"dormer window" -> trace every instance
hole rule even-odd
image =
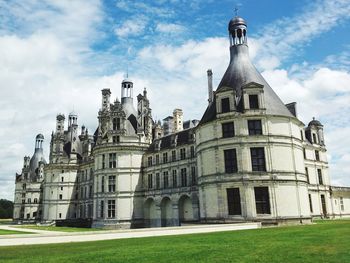
[[[259,108],[258,95],[254,94],[255,95],[249,95],[249,105],[250,109],[257,109]]]
[[[229,112],[230,110],[230,103],[229,98],[225,98],[221,99],[221,112],[224,113]]]

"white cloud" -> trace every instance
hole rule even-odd
[[[300,49],[322,34],[324,34],[331,30],[342,22],[350,17],[350,1],[338,0],[333,1],[318,1],[315,3],[311,3],[305,7],[305,11],[296,16],[288,18],[284,18],[267,25],[262,28],[261,33],[256,37],[256,41],[259,42],[259,49],[257,55],[257,65],[264,70],[274,68],[280,65],[280,61],[288,57],[300,54]],[[269,59],[272,63],[269,64]]]
[[[138,16],[131,19],[125,21],[121,24],[116,27],[115,29],[115,33],[118,37],[123,38],[140,34],[145,30],[147,23],[147,19],[143,16]]]
[[[156,26],[156,31],[163,33],[174,34],[176,34],[184,32],[187,29],[183,26],[178,24],[170,23],[158,23]]]

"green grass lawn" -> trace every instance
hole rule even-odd
[[[17,247],[0,247],[1,262],[125,262],[257,262],[301,262],[305,263],[326,262],[350,262],[350,220],[325,221],[314,225],[297,226],[238,231],[212,233],[208,234],[196,234],[177,236],[141,238],[64,244],[40,245]]]
[[[69,227],[65,227],[47,226],[27,225],[24,225],[22,226],[16,226],[16,228],[22,228],[38,230],[52,231],[69,232],[79,232],[94,231],[98,231],[102,229],[90,228],[83,228]]]
[[[12,230],[6,230],[0,229],[0,235],[4,235],[19,234],[30,234],[29,232],[25,232]],[[1,261],[1,255],[0,257],[0,263]]]

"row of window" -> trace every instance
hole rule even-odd
[[[256,209],[256,213],[259,214],[271,214],[270,207],[269,194],[268,187],[254,187],[254,192]],[[227,188],[226,190],[227,194],[227,198],[228,212],[229,215],[240,215],[242,214],[241,207],[241,203],[240,192],[239,188]]]
[[[108,187],[109,188],[105,189],[105,176],[102,176],[101,179],[101,192],[104,193],[107,189],[107,192],[115,192],[116,190],[116,177],[115,175],[112,175],[108,176]]]
[[[168,152],[164,152],[162,155],[162,159],[160,159],[160,154],[156,154],[155,156],[149,156],[147,159],[147,163],[148,167],[154,165],[158,165],[161,163],[165,163],[177,161],[177,159],[178,155],[176,150],[172,150],[170,155],[169,157]],[[178,160],[184,160],[187,158],[194,158],[195,156],[195,150],[194,146],[191,146],[189,156],[187,154],[186,148],[181,148],[179,154],[180,159]]]
[[[108,200],[107,203],[107,217],[110,218],[115,218],[116,214],[116,204],[115,200]],[[104,200],[101,200],[100,203],[100,215],[99,213],[100,218],[104,218],[105,216],[105,207]]]
[[[258,95],[256,94],[247,95],[249,96],[249,108],[252,109],[259,109],[259,104]],[[226,97],[221,99],[221,113],[226,113],[231,111],[230,108],[231,110],[230,102],[229,98]]]
[[[38,203],[38,199],[36,198],[34,198],[33,201],[34,204],[37,204]],[[29,204],[31,204],[31,200],[29,197],[27,200],[28,205]],[[25,199],[22,199],[22,204],[25,204]],[[23,193],[22,196],[23,198]]]
[[[79,171],[78,174],[77,179],[78,183],[80,181],[87,181],[92,179],[93,174],[93,170],[94,169],[90,168],[89,173],[87,169],[85,170]]]
[[[262,135],[262,125],[261,120],[248,120],[248,134],[251,135]],[[222,137],[225,138],[234,137],[235,135],[234,122],[232,121],[233,122],[228,122],[222,123]]]
[[[313,151],[315,152],[315,157],[316,161],[320,161],[320,154],[318,150]],[[306,155],[306,151],[304,147],[303,151],[304,159],[307,159]]]
[[[106,157],[107,155],[106,154],[102,154],[102,169],[104,169],[108,167],[109,168],[116,168],[117,166],[117,164],[116,153],[109,153],[108,156],[108,161],[107,163]]]
[[[323,185],[323,178],[322,171],[321,169],[317,169],[318,179],[318,183],[319,185]],[[309,176],[308,168],[306,166],[305,171],[305,173],[307,178],[307,182],[310,183]]]
[[[161,174],[156,172],[155,177],[155,181],[153,174],[148,174],[147,177],[147,188],[150,189],[163,189],[181,187],[186,187],[190,185],[196,185],[197,183],[196,167],[192,166],[194,167],[191,167],[191,172],[190,179],[189,181],[189,176],[187,172],[187,168],[181,168],[180,171],[180,182],[178,182],[178,175],[177,170],[172,170],[172,174],[170,179],[169,173],[168,171],[164,171],[162,175],[162,180],[161,178]]]
[[[251,159],[252,171],[266,171],[266,169],[264,147],[252,147],[251,149],[250,147]],[[238,171],[237,162],[237,158],[236,149],[226,149],[228,150],[224,150],[224,155],[225,173],[234,173]]]

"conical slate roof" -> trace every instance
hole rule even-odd
[[[249,56],[248,45],[245,43],[231,46],[230,49],[231,56],[230,63],[215,93],[218,93],[229,88],[235,89],[238,101],[237,105],[241,103],[242,87],[249,83],[254,82],[263,85],[266,114],[293,117],[292,113],[287,108],[281,100],[258,71],[252,63]],[[215,119],[216,115],[215,97],[214,100],[208,107],[201,120],[201,124]]]

